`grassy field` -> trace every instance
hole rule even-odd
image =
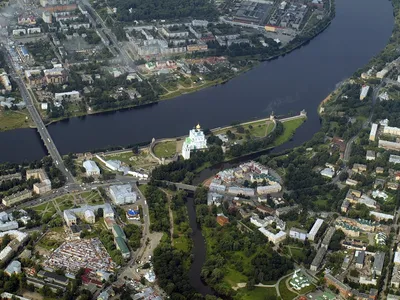
[[[167,141],[169,142],[164,142],[156,144],[156,145],[154,148],[154,153],[157,157],[161,158],[164,157],[166,158],[174,156],[176,152],[176,141]]]
[[[98,190],[91,190],[93,191],[88,191],[81,194],[79,195],[84,199],[85,199],[88,204],[92,205],[96,205],[104,203],[104,199],[101,197],[97,191]]]
[[[190,243],[189,239],[185,236],[182,235],[177,238],[174,238],[173,242],[173,246],[179,250],[180,250],[186,253],[186,252],[190,251]]]
[[[17,111],[7,110],[8,111],[1,110],[0,113],[0,131],[4,131],[19,128],[24,128],[28,127],[33,124],[32,123],[30,118],[29,116],[27,121],[26,118],[28,115],[26,110],[25,109],[21,111]]]
[[[138,155],[134,155],[132,151],[126,151],[114,154],[112,154],[104,155],[103,159],[108,160],[119,160],[125,164],[125,165],[138,168],[142,168],[148,170],[152,167],[158,164],[158,162],[149,154],[148,150],[142,150]],[[103,169],[106,169],[104,165],[100,163],[103,167]]]
[[[60,197],[55,200],[60,208],[61,211],[72,208],[74,205],[73,200],[73,196],[69,195],[67,195]]]
[[[306,119],[302,118],[300,119],[296,119],[288,121],[283,123],[284,131],[282,135],[281,135],[274,141],[273,146],[278,146],[290,140],[293,135],[298,127],[300,127],[305,120]]]
[[[128,151],[126,152],[122,152],[117,154],[105,155],[106,160],[119,160],[124,163],[128,165],[133,163],[133,159],[132,158],[134,155],[132,151]]]
[[[279,284],[279,289],[281,296],[283,300],[291,300],[295,298],[298,295],[294,293],[287,288],[286,283],[287,279],[291,277],[287,277],[283,279],[282,279]]]
[[[231,286],[234,287],[239,283],[246,283],[248,279],[247,276],[246,276],[232,268],[228,267],[223,280]]]
[[[262,120],[264,121],[260,121],[245,125],[237,124],[239,125],[231,127],[225,128],[221,128],[220,130],[214,131],[214,135],[221,134],[225,134],[228,130],[232,132],[236,136],[235,140],[244,139],[248,134],[252,138],[261,138],[266,136],[271,133],[271,132],[274,128],[274,124],[271,121],[267,120]],[[243,127],[244,131],[245,132],[239,133],[238,130],[238,126]]]
[[[277,296],[276,293],[276,289],[273,287],[264,288],[262,287],[256,287],[252,290],[249,290],[246,288],[239,289],[238,292],[237,296],[234,297],[234,299],[247,300],[262,300],[266,299],[266,296]]]
[[[56,212],[56,210],[53,204],[54,203],[49,202],[47,203],[45,203],[38,206],[33,207],[33,211],[34,209],[42,218],[45,217],[49,217],[53,216]]]

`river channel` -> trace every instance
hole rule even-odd
[[[304,108],[308,113],[308,120],[296,133],[292,143],[297,145],[307,140],[321,127],[316,109],[319,103],[334,89],[336,84],[349,76],[383,48],[389,39],[393,25],[393,15],[390,0],[336,0],[336,16],[328,28],[308,44],[280,58],[261,64],[252,70],[233,79],[225,84],[213,87],[191,94],[185,95],[147,107],[66,120],[48,126],[51,135],[61,154],[72,152],[81,152],[113,145],[125,145],[149,141],[153,138],[173,137],[186,134],[199,121],[203,128],[212,128],[230,124],[234,121],[241,121],[268,116],[273,111],[277,114],[297,113]],[[0,161],[17,161],[39,159],[47,154],[35,129],[18,129],[0,133]]]

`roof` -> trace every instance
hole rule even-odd
[[[41,270],[41,271],[38,272],[38,276],[41,277],[45,277],[50,278],[56,281],[61,282],[65,284],[68,283],[68,278],[64,277],[66,276],[58,275],[57,273],[49,272]]]
[[[356,251],[356,264],[362,264],[363,266],[364,262],[365,256],[365,251]]]
[[[318,218],[315,222],[308,235],[313,236],[315,236],[319,230],[322,224],[323,224],[323,220]]]
[[[124,232],[120,226],[116,224],[115,225],[114,223],[113,228],[115,232],[117,238],[118,237],[125,238],[126,236]]]
[[[124,240],[121,237],[117,237],[116,236],[115,241],[118,246],[118,247],[122,253],[130,253],[130,252]]]
[[[385,256],[385,253],[383,252],[377,252],[375,255],[374,263],[373,265],[373,269],[376,273],[376,271],[381,272],[383,268]]]

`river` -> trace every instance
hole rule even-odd
[[[336,16],[328,28],[308,44],[280,58],[261,64],[252,70],[239,76],[224,84],[162,102],[157,105],[141,108],[71,119],[48,125],[49,131],[61,154],[72,152],[81,152],[113,145],[125,145],[147,141],[156,138],[178,136],[187,134],[189,129],[199,122],[203,128],[212,128],[230,124],[234,121],[241,121],[268,116],[273,111],[277,114],[285,114],[306,109],[308,113],[308,120],[295,134],[293,144],[299,144],[309,139],[321,127],[316,109],[319,103],[334,89],[336,84],[349,76],[357,69],[365,64],[384,47],[390,37],[393,24],[393,16],[391,4],[388,0],[336,0]],[[39,159],[47,154],[35,129],[18,129],[0,133],[1,156],[0,161],[17,161]]]

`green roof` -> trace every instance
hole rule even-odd
[[[125,233],[124,232],[120,226],[116,224],[114,224],[113,227],[116,237],[119,237],[125,239],[126,237]]]
[[[115,241],[117,245],[117,249],[118,247],[120,251],[122,252],[120,253],[130,253],[130,252],[124,240],[120,237],[116,237],[115,240]]]

